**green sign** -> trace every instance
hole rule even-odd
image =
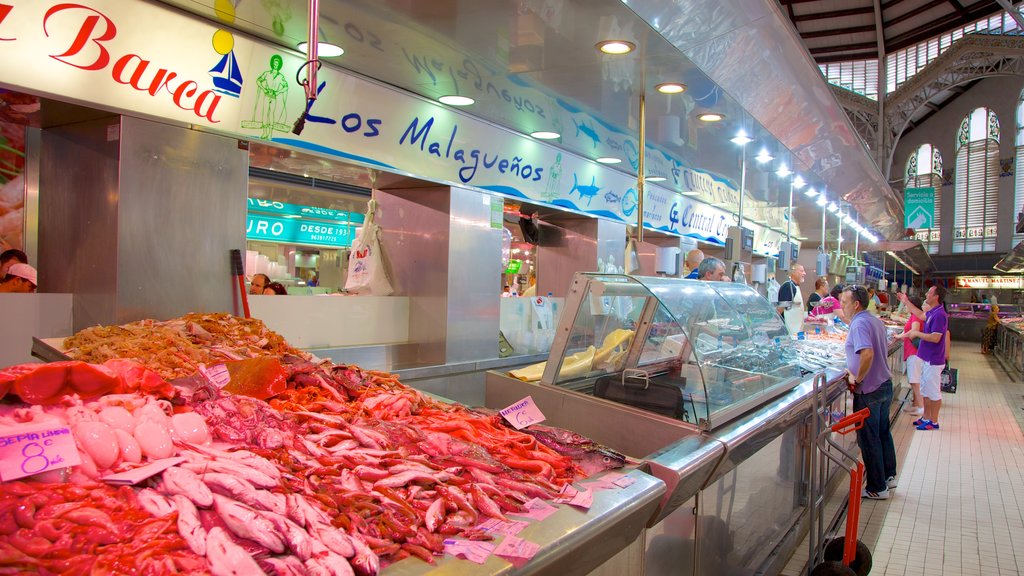
[[[934,212],[935,192],[934,188],[909,188],[905,189],[905,204],[904,208],[905,216],[905,227],[915,229],[929,229],[934,227],[935,216]]]
[[[504,204],[503,198],[491,197],[490,202],[491,211],[490,212],[490,225],[492,229],[499,229],[503,228]]]
[[[510,259],[508,266],[504,274],[515,274],[519,273],[522,265],[522,261],[518,259]]]
[[[261,240],[292,244],[337,248],[350,246],[355,236],[355,227],[345,224],[321,222],[292,218],[280,218],[250,213],[247,218],[247,226],[246,239],[251,240]]]
[[[362,224],[364,220],[364,214],[317,207],[292,204],[255,198],[248,198],[248,211],[274,215],[281,215],[294,216],[339,222],[344,222]]]

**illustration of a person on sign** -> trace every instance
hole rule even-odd
[[[261,130],[261,138],[268,140],[272,138],[274,130],[288,132],[292,128],[285,122],[288,85],[287,77],[280,71],[283,67],[283,58],[277,54],[273,54],[270,59],[270,68],[262,73],[257,79],[256,83],[259,91],[257,96],[252,119],[241,122],[243,128]]]

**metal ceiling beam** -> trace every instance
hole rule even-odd
[[[809,52],[813,55],[820,54],[824,54],[836,52],[842,52],[856,50],[863,50],[877,47],[876,46],[876,42],[862,42],[864,43],[843,44],[845,45],[827,46],[819,47],[810,49]]]
[[[959,1],[955,0],[947,0],[949,4],[953,6],[956,11],[961,14],[962,17],[968,17],[969,14],[963,5],[961,5]]]
[[[808,39],[848,34],[871,32],[875,30],[874,25],[865,25],[867,26],[862,26],[824,30],[809,32],[801,32],[801,38]]]
[[[785,5],[790,5],[804,3],[815,2],[821,0],[780,0],[780,4]]]
[[[969,24],[984,17],[989,16],[1000,11],[999,5],[986,0],[982,0],[968,7],[969,17],[963,17],[953,13],[939,18],[925,25],[892,38],[888,39],[888,51],[893,52],[929,39],[955,28]]]
[[[1024,29],[1024,18],[1021,14],[1020,9],[1013,7],[1011,3],[1007,0],[996,0],[998,4],[1006,10],[1016,23],[1020,29]]]
[[[881,3],[881,8],[883,11],[904,1],[905,0],[889,0],[889,1]]]
[[[861,7],[856,8],[830,11],[806,14],[802,14],[794,17],[794,21],[808,21],[832,18],[837,18],[851,16],[870,14],[874,11],[872,7]]]
[[[890,19],[885,22],[886,25],[893,26],[906,20],[920,15],[920,13],[937,6],[946,4],[949,0],[933,0],[923,5],[915,8],[899,16]]]
[[[815,62],[819,64],[825,64],[829,63],[862,60],[873,59],[877,58],[877,52],[873,51],[868,52],[845,53],[829,56],[816,57]]]

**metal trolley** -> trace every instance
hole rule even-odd
[[[864,465],[856,456],[831,438],[833,433],[844,435],[860,430],[869,414],[868,407],[830,424],[825,375],[820,373],[814,380],[815,415],[813,419],[816,450],[810,451],[809,514],[810,521],[808,573],[812,576],[866,576],[870,571],[872,563],[870,551],[857,537],[864,475]],[[825,524],[825,483],[828,476],[828,462],[817,457],[819,453],[850,474],[850,487],[846,502],[840,506],[829,523]],[[844,535],[825,542],[825,533],[836,529],[845,511],[846,523]]]

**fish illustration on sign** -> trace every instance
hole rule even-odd
[[[613,192],[607,192],[604,197],[606,202],[611,204],[620,201],[620,196]]]
[[[590,206],[592,200],[597,194],[601,188],[595,185],[596,177],[592,177],[592,181],[590,185],[580,186],[575,172],[573,175],[574,180],[574,184],[569,193],[569,197],[575,191],[579,193],[581,202],[584,197],[586,197],[588,201],[588,206]]]
[[[634,188],[630,188],[623,196],[621,200],[621,206],[623,214],[628,218],[635,212],[638,204],[638,200],[636,191]]]
[[[578,137],[581,133],[593,141],[593,146],[596,148],[601,141],[601,137],[597,134],[595,129],[587,125],[586,122],[581,122],[577,123],[574,117],[573,122],[576,128],[576,136]]]

